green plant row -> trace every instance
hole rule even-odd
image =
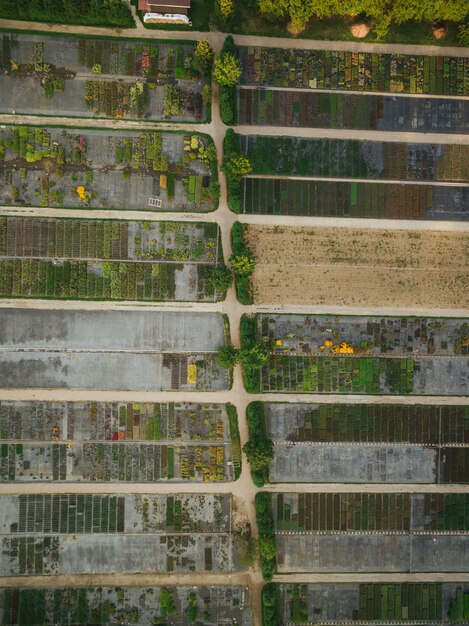
[[[294,50],[283,48],[239,47],[238,51],[244,66],[243,82],[247,84],[288,88],[334,89],[371,92],[380,92],[469,96],[469,59],[461,57],[411,55],[380,53],[319,50]]]
[[[259,536],[259,555],[262,574],[265,580],[270,581],[277,568],[277,549],[275,535],[275,530],[272,506],[272,493],[261,492],[257,494],[255,500],[256,514]]]

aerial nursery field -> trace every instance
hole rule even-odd
[[[8,388],[67,388],[147,391],[184,389],[193,391],[227,389],[229,385],[228,374],[217,362],[216,355],[218,348],[224,344],[224,323],[221,315],[208,313],[117,311],[96,312],[76,311],[1,309],[0,316],[2,361],[0,367],[2,386]]]
[[[460,533],[439,535],[425,534],[370,532],[366,533],[339,533],[331,531],[330,533],[282,533],[276,535],[277,553],[277,568],[279,573],[329,573],[404,572],[408,573],[421,572],[467,572],[469,567],[467,561],[460,556],[469,550],[469,535]]]
[[[257,341],[267,342],[272,346],[269,361],[260,371],[259,384],[261,392],[275,392],[377,394],[398,394],[463,395],[467,393],[469,378],[469,328],[467,320],[405,317],[363,317],[355,316],[259,314],[252,318],[247,318]]]
[[[121,496],[96,494],[90,495],[66,494],[56,495],[1,496],[3,516],[0,575],[9,575],[158,572],[200,572],[209,571],[228,573],[241,568],[240,551],[246,541],[231,530],[231,497],[223,495],[129,495]]]
[[[323,50],[302,50],[240,46],[236,49],[243,66],[241,83],[246,85],[271,86],[286,88],[304,88],[334,90],[465,96],[469,95],[469,59],[461,57],[426,56],[361,52],[347,52]]]
[[[192,403],[66,403],[0,402],[0,436],[1,440],[0,481],[35,481],[64,480],[148,482],[167,480],[212,482],[233,479],[239,476],[241,468],[241,453],[236,413],[233,406]]]
[[[152,211],[211,211],[218,205],[216,161],[216,153],[212,138],[195,133],[189,135],[161,131],[145,132],[107,131],[72,128],[47,128],[20,126],[4,126],[0,130],[0,202],[5,205],[80,208],[142,209]]]
[[[289,404],[265,403],[264,410],[267,436],[274,441],[274,458],[270,465],[270,482],[279,482],[410,483],[469,483],[469,410],[468,406],[406,405]]]
[[[192,63],[195,42],[161,42],[126,39],[101,39],[3,33],[0,51],[0,110],[4,112],[28,113],[85,117],[102,116],[110,118],[170,119],[192,121],[204,119],[206,113],[202,98],[203,76],[193,68]]]
[[[349,624],[355,621],[365,622],[371,626],[389,621],[401,625],[411,622],[419,622],[427,624],[458,623],[466,623],[469,616],[466,611],[469,588],[466,583],[408,583],[394,584],[372,583],[348,583],[344,584],[285,584],[277,585],[279,613],[282,626],[302,624],[306,622],[344,624]]]
[[[75,589],[0,589],[0,620],[4,625],[17,626],[24,624],[31,626],[72,626],[93,624],[97,626],[106,626],[111,623],[137,623],[142,626],[151,626],[157,623],[173,626],[196,621],[205,624],[231,623],[252,626],[252,614],[248,588],[227,585],[206,587],[157,587],[137,588],[106,587]]]
[[[335,93],[313,93],[294,91],[271,90],[263,88],[240,88],[238,92],[238,124],[264,125],[365,130],[385,130],[383,131],[469,133],[469,102],[462,100],[433,98],[429,99],[400,96],[366,95]]]
[[[244,212],[248,214],[316,216],[321,217],[351,217],[355,218],[463,221],[469,220],[469,187],[391,183],[310,181],[297,179],[259,178],[243,178],[243,202]]]
[[[469,494],[453,494],[337,493],[280,493],[272,495],[273,510],[277,533],[302,532],[372,532],[379,531],[395,533],[445,533],[449,531],[469,531]]]
[[[288,304],[313,304],[339,306],[367,306],[418,307],[463,309],[469,307],[469,233],[455,231],[416,231],[346,228],[248,225],[244,230],[244,236],[258,262],[251,278],[252,292],[255,303]]]
[[[210,280],[214,270],[223,260],[219,227],[216,223],[146,222],[45,218],[0,217],[0,296],[55,298],[154,300],[218,300],[223,295],[215,292]]]
[[[251,162],[253,175],[276,175],[311,178],[315,177],[390,180],[414,182],[418,181],[469,182],[469,145],[457,144],[426,144],[338,139],[315,139],[251,135],[241,137],[241,148]]]

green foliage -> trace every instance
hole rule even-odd
[[[214,58],[214,51],[209,42],[206,38],[197,42],[194,52],[193,62],[192,63],[195,69],[202,73],[209,74],[212,69]]]
[[[172,591],[166,588],[162,588],[160,591],[159,604],[164,617],[174,615],[176,610],[174,602],[174,596]]]
[[[240,276],[248,276],[252,274],[255,268],[256,263],[256,259],[252,255],[252,253],[239,255],[233,255],[230,259],[230,263],[235,273]]]
[[[187,614],[189,622],[195,622],[197,618],[198,612],[198,608],[197,597],[195,592],[191,592],[188,597],[188,605]]]
[[[14,0],[0,0],[0,18],[71,24],[78,24],[115,27],[134,28],[135,24],[132,18],[129,6],[122,0]]]
[[[271,583],[265,585],[262,591],[262,606],[263,626],[281,626],[280,599],[280,591],[278,585]]]
[[[235,86],[238,82],[241,75],[241,64],[238,58],[232,52],[222,52],[220,56],[214,61],[213,77],[216,82],[224,86]]]
[[[274,452],[272,440],[266,436],[265,423],[264,404],[260,402],[253,402],[248,406],[247,413],[247,419],[249,430],[249,439],[243,449],[250,465],[252,474],[260,477],[263,483],[268,482],[269,478],[269,466],[273,458]]]
[[[164,87],[163,112],[163,117],[169,117],[176,116],[180,114],[182,109],[182,90],[178,87],[174,85],[170,84],[165,84]]]
[[[469,46],[469,22],[460,25],[458,29],[458,33],[459,43],[460,43],[466,46]]]
[[[252,172],[252,166],[248,158],[241,154],[232,154],[223,160],[223,170],[228,177],[233,178],[240,178]]]
[[[212,273],[209,279],[209,284],[213,287],[214,291],[223,294],[225,297],[227,291],[231,286],[233,280],[233,276],[231,270],[226,266],[220,264],[213,268]]]
[[[230,403],[226,403],[226,409],[229,421],[230,433],[231,441],[234,472],[235,480],[239,478],[241,474],[242,465],[241,448],[237,411],[235,406]]]
[[[272,577],[276,570],[276,548],[274,522],[272,508],[272,494],[268,493],[258,493],[255,500],[256,510],[256,516],[259,533],[259,551],[261,571],[265,580],[271,580]]]
[[[244,243],[243,234],[243,226],[240,222],[235,222],[232,228],[231,236],[232,240],[232,246],[233,254],[229,261],[233,264],[234,260],[235,281],[238,300],[241,304],[248,304],[252,303],[251,287],[249,277],[252,272],[253,268],[247,273],[246,272],[252,265],[251,261],[255,261],[251,251]],[[236,267],[241,268],[241,272],[237,271]]]
[[[232,345],[228,344],[219,348],[217,355],[217,360],[220,365],[226,369],[232,369],[236,364],[238,360],[238,351]]]
[[[372,20],[375,33],[378,38],[385,36],[391,23],[400,24],[411,21],[461,21],[467,16],[467,2],[463,0],[424,0],[417,2],[410,0],[258,0],[259,11],[265,16],[275,18],[289,18],[292,29],[298,32],[302,31],[312,17],[321,19],[344,15],[364,15]]]
[[[242,315],[240,324],[241,344],[241,352],[251,351],[258,343],[256,328],[256,317],[254,316]],[[255,365],[253,366],[245,361],[243,365],[243,379],[246,390],[251,393],[258,393],[260,390],[260,385],[259,366]]]

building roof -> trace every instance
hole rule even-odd
[[[191,0],[138,0],[138,9],[144,11],[151,10],[152,7],[164,7],[168,9],[168,12],[172,12],[177,13],[177,9],[189,9],[191,5]]]

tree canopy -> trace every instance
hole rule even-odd
[[[313,17],[324,18],[339,15],[355,15],[364,14],[373,20],[377,32],[381,35],[385,33],[391,22],[399,24],[410,20],[421,21],[447,20],[452,21],[461,21],[467,16],[468,12],[467,0],[257,0],[260,12],[270,17],[289,17],[293,29],[300,31],[304,28],[308,20]]]
[[[213,75],[215,81],[221,85],[226,86],[233,86],[237,84],[241,75],[241,63],[233,53],[225,52],[220,55],[215,61]]]

